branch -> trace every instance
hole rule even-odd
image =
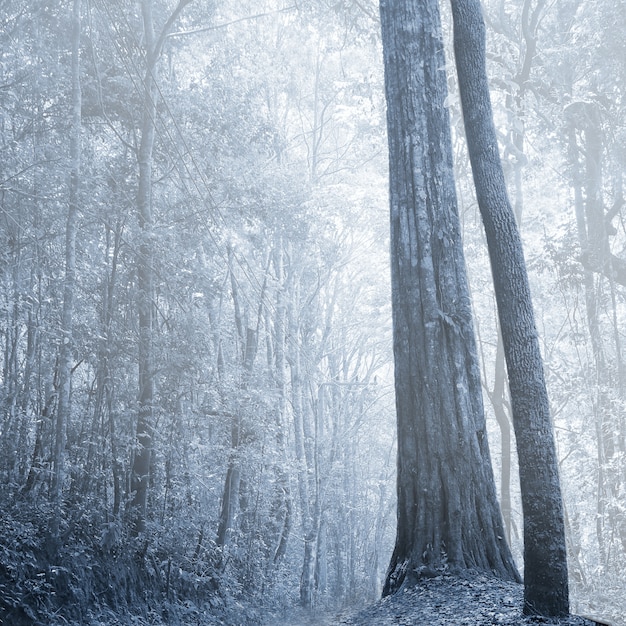
[[[614,218],[621,212],[621,210],[625,205],[625,201],[623,195],[619,191],[612,206],[607,212],[605,216],[605,227],[609,235],[613,235],[617,234],[617,230],[615,228],[611,223]]]
[[[154,60],[158,59],[162,50],[165,40],[168,36],[169,31],[186,6],[190,4],[194,0],[179,0],[178,4],[164,25],[154,46],[153,55]]]
[[[518,84],[521,91],[525,91],[525,85],[529,79],[533,60],[536,52],[536,46],[537,42],[536,35],[539,18],[546,0],[540,0],[531,15],[531,0],[526,0],[522,10],[521,25],[523,37],[526,45],[522,66],[515,80]]]
[[[282,13],[283,13],[298,9],[297,5],[293,5],[293,6],[273,11],[251,15],[236,19],[232,21],[221,24],[199,28],[191,30],[174,32],[166,35],[167,38],[196,34],[225,28],[238,23]]]
[[[626,261],[611,253],[608,259],[603,263],[596,259],[590,253],[586,252],[579,257],[579,260],[585,269],[592,272],[600,273],[613,280],[618,284],[626,287]]]

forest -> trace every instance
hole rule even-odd
[[[293,624],[294,610],[310,619],[372,605],[393,587],[402,518],[402,458],[408,431],[401,428],[397,351],[395,381],[391,274],[398,255],[389,223],[393,141],[389,56],[382,41],[392,30],[375,0],[0,0],[0,625]],[[626,234],[624,184],[626,169],[626,3],[622,0],[483,0],[489,89],[504,178],[524,250],[558,464],[572,611],[626,625],[626,353]],[[442,11],[436,70],[444,87],[459,225],[430,233],[448,255],[452,235],[467,265],[468,297],[437,293],[438,301],[466,299],[476,341],[476,387],[481,397],[504,538],[510,547],[510,570],[524,571],[524,521],[519,473],[528,460],[517,456],[512,397],[505,361],[507,330],[500,332],[490,259],[464,129],[463,85],[454,70],[453,11],[464,2],[424,2]],[[443,328],[459,321],[437,310]],[[438,152],[433,144],[424,146],[425,159]]]

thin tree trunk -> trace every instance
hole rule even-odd
[[[154,261],[155,249],[153,227],[152,182],[153,155],[155,136],[157,87],[155,74],[166,36],[183,9],[192,0],[181,0],[164,25],[158,37],[154,31],[153,0],[141,0],[146,60],[146,67],[143,84],[141,137],[138,154],[138,167],[139,173],[137,199],[137,211],[141,238],[137,258],[137,304],[139,329],[138,354],[138,415],[136,431],[136,447],[132,464],[131,481],[133,520],[133,531],[138,534],[144,531],[147,511],[148,493],[152,461],[155,384],[153,336],[154,314]]]
[[[232,418],[231,425],[231,452],[223,491],[221,508],[216,541],[218,546],[224,547],[230,544],[237,527],[237,519],[245,510],[244,494],[246,484],[242,478],[242,461],[239,448],[243,441],[245,436],[243,425],[243,413],[244,407],[241,402]],[[235,321],[240,347],[237,351],[240,355],[241,369],[241,381],[239,387],[239,392],[245,395],[254,368],[254,364],[258,348],[258,332],[264,296],[264,288],[262,289],[256,329],[247,327],[245,317],[242,312],[238,285],[234,272],[233,250],[229,248],[228,253],[231,287],[235,317]]]
[[[152,10],[152,0],[141,0],[147,66],[144,78],[144,84],[141,136],[138,157],[139,176],[137,200],[138,219],[141,236],[137,261],[137,276],[138,288],[137,299],[139,330],[138,353],[138,417],[136,431],[136,447],[132,466],[131,483],[134,531],[137,535],[145,530],[148,492],[152,452],[152,441],[154,389],[153,354],[152,335],[153,331],[154,281],[153,259],[154,255],[152,203],[152,174],[156,111],[156,87],[154,74],[156,63],[155,37]]]
[[[596,428],[598,467],[597,478],[598,485],[596,503],[596,535],[598,543],[598,548],[602,562],[606,563],[606,555],[604,525],[604,511],[605,491],[604,466],[605,462],[602,432],[603,393],[599,388],[606,384],[607,369],[598,315],[598,297],[594,280],[594,275],[591,269],[583,266],[583,282],[585,301],[586,318],[595,366],[595,386],[598,391],[593,403],[594,420]],[[590,257],[590,244],[587,227],[587,220],[590,211],[585,211],[585,202],[582,189],[582,178],[580,168],[574,116],[569,115],[567,131],[568,141],[568,150],[574,194],[574,204],[577,226],[578,238],[583,256]]]
[[[507,105],[509,129],[509,142],[507,146],[513,158],[513,177],[515,193],[514,200],[514,212],[518,226],[521,225],[524,201],[523,196],[523,171],[527,161],[524,151],[525,131],[524,97],[530,76],[537,45],[536,33],[540,16],[545,4],[545,0],[539,0],[534,10],[531,12],[532,0],[524,0],[521,17],[521,28],[524,45],[520,53],[520,66],[515,78],[518,92],[507,95]],[[511,424],[505,405],[507,391],[503,342],[501,333],[498,329],[494,385],[491,399],[497,423],[500,429],[501,441],[501,455],[500,502],[509,544],[512,536],[512,517],[510,488],[511,472]]]
[[[569,614],[567,567],[563,513],[557,460],[542,363],[521,242],[514,214],[507,196],[492,114],[485,64],[485,29],[479,0],[452,0],[455,52],[466,134],[478,201],[486,232],[506,359],[518,452],[524,521],[524,553],[525,565],[524,588],[524,613],[550,616]]]
[[[278,400],[276,408],[276,441],[278,460],[274,468],[276,479],[276,493],[271,513],[273,523],[277,525],[278,536],[272,562],[277,563],[285,556],[292,523],[292,501],[288,475],[285,465],[287,461],[285,446],[285,421],[287,401],[286,388],[286,321],[284,252],[282,237],[278,237],[276,248],[274,252],[274,261],[275,271],[279,286],[276,298],[276,305],[274,325],[274,361],[271,366],[278,395]]]
[[[310,419],[307,410],[303,380],[300,329],[296,308],[300,303],[300,287],[297,274],[290,277],[291,294],[288,315],[289,335],[295,339],[292,351],[287,359],[290,365],[291,381],[291,401],[293,417],[295,452],[297,471],[297,478],[304,545],[303,562],[300,580],[300,604],[307,608],[313,607],[317,542],[315,506],[312,500],[315,494],[314,469],[312,465],[311,442],[307,440],[307,431],[310,435],[310,427],[305,424]]]
[[[72,7],[71,95],[72,105],[70,140],[70,165],[69,202],[66,226],[65,259],[65,270],[59,372],[59,394],[55,435],[54,458],[54,471],[52,477],[52,497],[57,506],[57,512],[53,530],[58,532],[64,475],[66,434],[70,413],[70,395],[73,349],[73,329],[76,253],[76,239],[78,224],[80,168],[81,164],[81,96],[80,73],[81,0],[74,0]]]

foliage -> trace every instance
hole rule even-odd
[[[131,470],[137,449],[139,251],[143,238],[137,213],[138,159],[145,68],[140,3],[83,2],[81,51],[82,161],[73,341],[72,410],[68,423],[62,510],[52,506],[50,489],[57,410],[70,126],[69,3],[4,0],[0,22],[0,611],[5,623],[175,624],[259,621],[260,606],[281,610],[299,600],[308,506],[319,504],[317,578],[313,576],[313,605],[326,606],[363,602],[378,595],[394,533],[394,400],[389,386],[391,365],[386,171],[382,77],[377,8],[375,2],[190,2],[174,25],[158,64],[153,169],[154,328],[151,336],[155,366],[153,445],[145,536],[132,537]],[[607,212],[619,197],[624,165],[623,41],[613,36],[624,15],[617,3],[553,2],[487,2],[493,96],[511,190],[516,190],[518,165],[523,185],[522,231],[538,318],[561,462],[576,602],[618,602],[624,548],[623,286],[598,272],[591,272],[605,364],[595,359],[585,303],[585,273],[575,211],[575,161],[584,174],[584,128],[575,128],[576,160],[570,152],[567,110],[571,102],[593,102],[601,112],[603,206]],[[464,235],[487,388],[492,391],[497,339],[487,264],[459,137],[459,110],[453,85],[449,107],[457,132],[456,154]],[[231,543],[219,547],[216,540],[229,466],[241,470]],[[525,4],[541,8],[531,73],[521,93],[517,77],[525,48],[521,17]],[[621,258],[626,238],[619,207],[611,219],[610,251]],[[153,16],[158,30],[177,3],[172,0],[153,0]],[[491,450],[499,468],[503,460],[496,421],[490,418]],[[256,353],[248,370],[244,351],[249,330],[256,334]],[[525,131],[522,160],[512,134],[522,121]],[[521,520],[513,489],[513,528]],[[244,435],[233,445],[233,427]]]

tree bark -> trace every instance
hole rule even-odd
[[[246,500],[247,496],[242,469],[241,445],[250,437],[250,427],[245,424],[245,413],[250,410],[249,399],[244,399],[240,404],[231,422],[231,452],[224,487],[216,543],[222,548],[230,544],[236,530],[245,531]],[[253,373],[258,347],[259,326],[263,310],[265,284],[261,292],[256,328],[247,327],[248,316],[242,310],[237,280],[234,274],[234,259],[232,250],[229,246],[228,257],[235,321],[240,347],[238,351],[241,365],[241,378],[238,390],[239,394],[245,398],[248,396],[248,390]],[[241,518],[238,525],[237,518]]]
[[[302,521],[302,530],[304,546],[303,563],[300,581],[300,602],[303,607],[311,608],[313,604],[314,588],[314,577],[317,541],[314,510],[311,501],[315,491],[312,478],[313,470],[307,450],[309,443],[306,439],[305,424],[308,419],[306,404],[304,398],[304,389],[301,359],[301,348],[299,340],[292,348],[288,361],[290,366],[291,382],[291,400],[293,416],[295,456],[297,467],[297,479]],[[292,294],[288,314],[289,333],[293,337],[300,338],[300,329],[295,308],[300,302],[300,286],[296,277],[292,282]]]
[[[276,491],[270,516],[271,520],[270,524],[275,527],[277,536],[272,562],[277,563],[285,556],[292,523],[292,499],[288,473],[285,467],[287,460],[287,455],[285,447],[285,422],[287,403],[286,364],[286,327],[287,319],[286,294],[283,241],[282,236],[278,236],[273,260],[275,271],[279,286],[276,297],[274,324],[274,350],[268,350],[268,354],[273,354],[273,360],[270,364],[270,369],[274,374],[274,380],[278,397],[275,427],[276,433],[277,462],[274,468],[276,479]]]
[[[59,364],[59,396],[57,410],[54,456],[54,472],[52,478],[52,496],[58,508],[60,507],[64,477],[66,432],[70,414],[70,394],[73,350],[73,332],[74,298],[76,275],[76,237],[78,225],[78,211],[81,156],[81,105],[80,60],[81,0],[74,0],[72,6],[71,91],[72,106],[69,155],[70,163],[69,198],[66,226],[65,257],[65,270],[60,353]],[[53,529],[58,532],[60,509],[58,509]]]
[[[155,383],[153,346],[154,302],[154,269],[153,265],[155,249],[153,236],[152,183],[153,153],[155,136],[157,86],[155,74],[166,36],[184,8],[192,0],[180,0],[157,36],[154,27],[153,0],[142,0],[141,5],[143,23],[146,59],[146,66],[143,83],[143,90],[141,136],[138,153],[138,167],[139,173],[137,199],[137,211],[141,238],[137,258],[137,303],[139,330],[138,353],[138,414],[136,434],[136,447],[132,465],[131,482],[134,533],[144,532],[147,511],[148,491],[152,459]]]
[[[607,565],[610,561],[606,538],[620,535],[624,544],[624,524],[613,503],[619,500],[623,477],[616,469],[615,457],[620,453],[620,422],[612,396],[611,387],[621,396],[623,373],[621,342],[617,327],[616,298],[615,283],[624,283],[618,268],[625,263],[611,253],[609,235],[616,233],[610,222],[622,208],[623,202],[621,191],[617,192],[614,206],[605,212],[602,194],[604,140],[600,113],[596,104],[585,102],[574,102],[565,109],[567,123],[568,149],[579,241],[582,253],[585,300],[588,327],[595,364],[597,393],[593,408],[595,414],[598,459],[596,532],[601,560]],[[601,272],[607,280],[612,306],[614,365],[609,367],[601,326],[603,280],[596,286],[593,272]],[[580,149],[577,144],[577,128],[584,132],[584,145]],[[584,157],[584,176],[579,161],[579,151]]]
[[[136,435],[136,447],[132,466],[131,483],[134,531],[137,535],[145,530],[149,479],[152,454],[152,437],[154,390],[153,351],[152,341],[153,323],[154,279],[153,260],[154,254],[152,200],[152,172],[155,131],[156,107],[155,99],[157,94],[154,73],[157,61],[152,10],[152,0],[143,0],[141,5],[143,21],[146,54],[141,135],[138,156],[139,175],[137,201],[138,218],[141,237],[137,260],[137,301],[139,328],[138,355],[138,415]]]
[[[500,504],[504,521],[507,540],[511,543],[512,529],[512,511],[510,485],[511,477],[511,426],[505,405],[506,396],[504,362],[504,351],[501,333],[498,333],[496,353],[494,384],[491,400],[496,420],[500,429],[501,441],[501,455]]]
[[[454,184],[449,118],[445,103],[447,88],[439,10],[437,0],[380,0],[382,26],[390,168],[390,195],[393,323],[398,444],[398,519],[396,543],[382,594],[390,594],[435,569],[474,569],[493,572],[504,578],[519,579],[507,544],[497,499],[487,441],[478,364]]]
[[[567,615],[569,611],[567,565],[562,504],[557,460],[542,362],[521,241],[514,214],[507,196],[492,114],[485,64],[485,29],[479,0],[452,0],[455,54],[467,141],[479,206],[484,224],[490,256],[496,297],[508,371],[514,427],[517,441],[524,522],[524,613],[550,616]]]
[[[595,367],[595,381],[598,391],[593,405],[594,419],[596,427],[598,469],[597,473],[596,524],[596,534],[601,562],[606,564],[605,534],[604,530],[606,493],[605,475],[604,471],[605,465],[604,445],[602,433],[602,425],[607,407],[605,390],[608,374],[599,316],[599,298],[596,288],[593,271],[583,264],[583,283],[585,302],[586,319]],[[568,117],[567,133],[568,139],[568,153],[574,196],[574,208],[576,217],[578,238],[583,257],[588,258],[601,259],[603,263],[596,263],[595,267],[602,267],[607,258],[602,252],[610,253],[609,249],[603,250],[603,237],[598,238],[598,227],[587,229],[587,220],[593,218],[593,213],[589,206],[596,198],[593,192],[587,194],[587,203],[584,198],[582,178],[580,168],[576,133],[575,118],[571,114],[573,106],[566,110]],[[592,253],[588,230],[595,231],[594,243],[600,247]]]

